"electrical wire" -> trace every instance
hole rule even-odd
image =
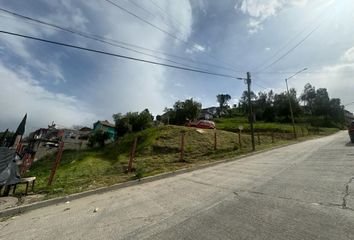
[[[160,10],[160,12],[164,14],[168,18],[170,18],[180,26],[184,29],[187,29],[186,25],[184,24],[177,18],[171,14],[170,14],[164,9],[155,1],[154,0],[150,0],[151,3]],[[195,38],[199,41],[205,37],[201,36],[198,32],[194,32],[192,33],[198,37]],[[231,66],[230,64],[224,61],[220,61],[223,63],[227,65]],[[212,56],[210,57],[213,57],[215,60],[219,60]],[[239,70],[238,72],[240,72]],[[183,32],[182,33],[183,35]]]
[[[185,25],[180,22],[177,18],[172,15],[167,13],[162,7],[153,0],[150,0],[151,3],[160,10],[161,14],[162,13],[169,18],[173,19],[175,22],[183,28],[186,28]]]
[[[141,49],[146,51],[153,52],[176,58],[196,64],[200,65],[204,65],[213,67],[223,69],[230,71],[234,71],[234,69],[207,63],[203,62],[199,62],[179,56],[171,54],[166,53],[162,51],[154,50],[146,48],[132,44],[130,44],[115,40],[84,32],[79,31],[74,29],[61,26],[41,20],[30,17],[20,14],[1,8],[0,7],[0,11],[4,12],[15,17],[23,19],[26,21],[28,21],[41,24],[42,25],[54,28],[74,34],[78,35],[85,38],[97,41],[126,50],[135,52],[144,55],[156,58],[157,59],[163,60],[184,66],[188,66],[188,65],[161,57],[142,52],[131,48],[130,47]],[[193,66],[196,68],[201,69],[201,68]]]
[[[306,31],[308,27],[308,25],[307,25],[297,34],[292,37],[275,52],[270,58],[259,65],[255,68],[255,71],[263,71],[269,68],[277,63],[288,55],[304,42],[306,40],[316,31],[317,31],[323,22],[323,19],[321,19],[320,23],[308,34],[293,47],[284,54],[274,61],[268,65],[266,67],[262,68],[269,60],[273,59],[281,53],[283,49],[284,49],[290,44],[294,41]],[[324,14],[331,6],[331,4],[329,4],[326,8],[321,11],[316,18],[318,18]],[[314,20],[310,21],[313,22]]]
[[[125,12],[130,15],[136,18],[154,28],[164,33],[170,37],[183,43],[187,46],[189,46],[198,51],[201,50],[194,45],[196,44],[192,44],[185,40],[156,25],[139,16],[131,11],[110,0],[103,0],[114,6]],[[226,62],[219,59],[208,53],[203,51],[202,53],[206,54],[207,55],[217,61],[224,62],[222,63],[226,64],[236,70],[231,64],[227,63]]]
[[[320,25],[319,25],[309,33],[295,45],[282,55],[274,61],[265,67],[260,70],[259,71],[258,73],[267,69],[268,69],[283,59],[287,56],[293,51],[297,48],[310,37],[313,33],[319,29]]]
[[[237,77],[230,75],[212,72],[205,71],[191,68],[187,68],[179,66],[162,63],[133,57],[128,56],[119,54],[112,53],[94,49],[82,47],[55,41],[48,40],[41,38],[34,37],[17,33],[0,30],[0,33],[28,39],[30,39],[38,41],[47,43],[66,47],[70,48],[77,49],[109,56],[121,58],[150,64],[163,66],[176,69],[193,72],[200,73],[222,77],[229,78],[238,79]]]

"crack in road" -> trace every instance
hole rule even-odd
[[[342,204],[342,208],[344,209],[348,209],[353,210],[351,209],[347,206],[347,198],[348,198],[350,194],[349,189],[349,185],[353,182],[354,178],[354,177],[351,177],[347,183],[345,184],[345,188],[344,195],[342,200],[343,200]]]
[[[239,193],[243,192],[247,193],[252,194],[262,195],[274,198],[285,200],[290,200],[295,201],[301,203],[307,204],[318,205],[328,207],[339,207],[343,206],[340,204],[330,203],[316,202],[312,202],[302,201],[304,200],[289,197],[277,196],[267,194],[262,192],[254,191],[242,190],[237,191],[233,193],[238,196],[239,196]],[[352,210],[353,209],[347,208],[348,210]],[[353,178],[354,180],[354,177]]]
[[[344,197],[343,198],[343,203],[341,204],[334,203],[316,202],[312,202],[302,201],[304,200],[289,197],[279,196],[270,195],[262,192],[256,191],[244,190],[232,191],[232,192],[235,196],[240,197],[240,193],[245,192],[251,194],[263,195],[274,198],[285,200],[290,200],[306,204],[318,205],[328,207],[340,207],[343,209],[354,211],[354,209],[348,207],[347,204],[346,197],[350,196],[349,195],[349,184],[353,182],[354,178],[353,176],[346,185],[346,193]],[[183,180],[186,180],[195,183],[207,186],[209,186],[225,190],[232,190],[232,189],[225,187],[219,186],[212,184],[198,181],[186,178]]]

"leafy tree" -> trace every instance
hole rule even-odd
[[[308,83],[307,83],[304,88],[303,92],[300,97],[301,101],[303,101],[305,104],[305,111],[311,113],[311,114],[313,113],[313,109],[314,101],[316,97],[316,92],[315,87]]]
[[[326,116],[329,111],[329,109],[330,99],[326,88],[321,88],[317,89],[313,104],[313,111],[315,115]]]
[[[140,113],[136,112],[129,112],[124,115],[120,113],[114,114],[113,117],[116,126],[117,136],[122,136],[127,133],[132,132],[137,132],[148,128],[152,126],[153,120],[154,119],[148,109],[146,109]]]
[[[164,123],[166,118],[169,120],[169,123],[178,125],[182,125],[186,123],[186,121],[190,120],[191,121],[196,120],[200,114],[202,106],[199,102],[195,101],[191,98],[184,101],[177,101],[171,109],[166,108],[165,111],[165,116]]]
[[[275,94],[274,99],[274,106],[275,116],[279,118],[277,119],[282,122],[290,122],[291,118],[290,108],[289,105],[289,99],[287,93],[288,92],[283,92],[279,94]],[[293,111],[294,117],[298,117],[300,115],[301,111],[300,105],[297,96],[296,90],[294,88],[290,88],[289,95]]]
[[[268,96],[266,92],[259,92],[258,95],[257,99],[253,107],[253,112],[255,113],[256,117],[256,119],[263,120],[263,115],[266,108],[268,104],[269,104],[267,100],[268,100]]]
[[[219,94],[215,97],[217,97],[217,100],[219,104],[219,114],[221,114],[226,110],[228,106],[228,102],[231,100],[231,96],[228,94]]]
[[[243,112],[247,114],[249,110],[248,103],[248,91],[244,91],[242,94],[241,98],[239,102],[239,106],[242,110]],[[252,91],[250,92],[251,100],[252,101],[253,101],[257,99],[257,95]]]
[[[331,99],[330,100],[329,106],[329,110],[328,114],[332,121],[339,124],[340,125],[344,126],[345,124],[344,109],[342,105],[341,107],[341,102],[339,98],[333,98]]]

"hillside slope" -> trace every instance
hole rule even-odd
[[[163,126],[156,128],[151,128],[135,134],[129,134],[119,141],[111,144],[102,149],[98,148],[82,150],[68,150],[64,151],[61,162],[51,187],[46,186],[55,155],[48,156],[34,163],[27,175],[37,177],[36,191],[45,193],[45,195],[51,197],[73,193],[121,182],[138,177],[142,177],[179,169],[220,159],[235,156],[242,153],[250,151],[250,135],[242,135],[242,146],[241,150],[238,141],[238,134],[220,130],[216,130],[217,138],[217,149],[214,151],[214,130],[204,130],[193,128],[174,126]],[[127,167],[133,140],[137,135],[138,141],[136,155],[133,166],[137,170],[133,173],[127,174],[124,172]],[[269,135],[260,135],[259,139],[261,144],[257,146],[257,149],[264,148],[277,144],[281,144],[286,141],[279,138],[280,136],[274,135],[275,143],[272,143],[272,137]],[[185,154],[184,161],[179,161],[181,135],[181,131],[185,131]],[[258,138],[256,139],[258,145]]]

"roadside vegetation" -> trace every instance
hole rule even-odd
[[[115,142],[107,144],[107,136],[102,132],[94,132],[90,138],[89,144],[91,148],[84,150],[64,150],[61,162],[51,186],[47,186],[48,178],[55,158],[55,154],[47,156],[33,164],[26,176],[37,176],[35,192],[41,193],[47,198],[65,195],[114,184],[130,180],[195,166],[251,152],[251,142],[248,115],[248,105],[247,92],[243,92],[238,105],[229,106],[228,102],[233,98],[227,94],[219,94],[216,98],[219,104],[217,112],[213,113],[213,120],[216,124],[216,129],[200,129],[184,127],[186,123],[197,120],[202,115],[202,104],[192,99],[176,102],[172,108],[166,108],[163,115],[153,117],[147,108],[141,112],[129,112],[125,114],[118,113],[113,115],[117,132],[117,138]],[[331,134],[344,127],[343,107],[338,99],[330,99],[326,89],[316,89],[307,83],[302,94],[298,98],[295,89],[290,89],[290,96],[294,111],[298,140]],[[291,121],[286,92],[276,94],[270,91],[251,95],[254,113],[256,149],[259,150],[294,142],[293,128]],[[136,136],[138,140],[132,173],[126,173],[133,143]],[[185,137],[184,158],[180,158],[182,131]],[[241,129],[241,145],[238,137]],[[216,148],[215,145],[215,131],[216,133]]]
[[[241,149],[238,140],[238,134],[229,131],[217,130],[217,149],[214,151],[214,130],[206,129],[201,129],[173,126],[161,126],[147,129],[137,133],[128,134],[116,142],[108,145],[103,148],[97,147],[85,150],[65,150],[59,167],[56,173],[52,186],[48,187],[47,184],[48,178],[55,158],[55,154],[46,157],[34,163],[27,175],[37,177],[35,192],[43,194],[48,198],[65,195],[114,184],[126,181],[195,166],[251,152],[251,146],[250,135],[246,134],[241,134]],[[282,133],[278,132],[274,134],[274,143],[269,131],[260,133],[260,145],[256,137],[257,150],[263,149],[292,142],[292,134],[289,132]],[[133,164],[134,171],[131,173],[126,173],[133,141],[137,135],[138,141],[136,155]],[[185,156],[183,161],[179,160],[180,152],[181,131],[185,131]],[[321,129],[320,134],[325,135],[335,132],[337,129]],[[315,136],[306,132],[303,139]]]

